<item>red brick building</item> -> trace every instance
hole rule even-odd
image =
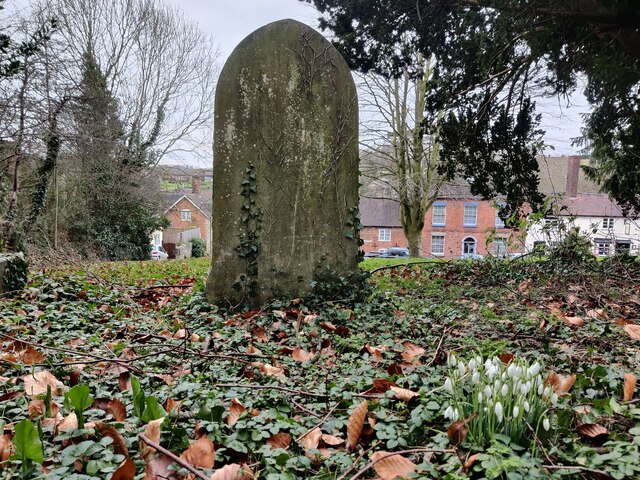
[[[425,224],[422,234],[422,257],[458,258],[462,256],[489,255],[503,256],[512,253],[524,252],[524,243],[507,228],[497,214],[497,210],[492,203],[480,199],[471,195],[467,187],[463,185],[449,185],[442,190],[438,199],[428,211],[425,218]],[[360,205],[361,220],[364,228],[361,232],[364,252],[379,251],[396,246],[407,247],[408,243],[400,223],[399,205],[396,201],[362,198]]]

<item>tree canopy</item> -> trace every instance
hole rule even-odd
[[[640,5],[636,0],[382,0],[374,2],[358,0],[301,0],[315,5],[322,14],[321,27],[334,32],[336,45],[353,68],[393,76],[399,74],[415,51],[434,56],[437,60],[427,95],[427,118],[441,110],[447,112],[441,126],[441,170],[448,176],[461,175],[471,180],[473,193],[487,197],[497,194],[504,195],[512,208],[527,201],[535,208],[542,203],[537,189],[537,155],[542,147],[539,120],[534,101],[535,96],[570,95],[582,79],[586,80],[585,94],[593,112],[585,117],[580,147],[591,152],[595,162],[589,171],[626,211],[640,213],[640,196],[637,189],[640,179]]]

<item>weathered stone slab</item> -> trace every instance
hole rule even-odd
[[[0,294],[18,292],[23,289],[27,279],[27,263],[23,253],[18,253],[6,254],[0,253]]]
[[[358,113],[356,88],[347,64],[334,47],[320,34],[302,23],[292,20],[282,20],[265,26],[251,34],[238,45],[223,68],[218,82],[215,100],[212,267],[207,283],[207,295],[211,302],[224,307],[259,306],[274,298],[298,294],[307,290],[312,281],[347,275],[357,272],[358,246]]]

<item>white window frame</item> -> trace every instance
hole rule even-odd
[[[478,204],[473,204],[465,203],[463,213],[463,227],[477,227],[478,208]],[[468,213],[467,209],[473,209],[473,223],[467,220],[472,216]]]
[[[431,254],[435,256],[444,256],[445,252],[445,234],[432,234],[431,239]],[[434,239],[438,239],[438,243],[434,242]],[[434,246],[438,246],[438,249],[435,249]],[[440,242],[439,238],[441,240],[441,244]]]
[[[432,226],[446,226],[446,203],[434,203],[432,207]],[[440,210],[441,208],[441,213],[436,214],[436,209]]]
[[[614,228],[615,220],[614,218],[604,218],[602,223],[603,225],[603,229],[612,229]]]
[[[611,243],[609,242],[597,242],[595,245],[596,254],[599,256],[609,256],[611,252]]]
[[[500,210],[500,208],[505,205],[503,204],[498,204],[498,208],[496,208],[496,212],[495,225],[496,228],[506,228],[505,222],[502,219],[499,214]]]
[[[192,217],[191,210],[187,209],[181,209],[180,212],[181,221],[192,221]]]
[[[462,254],[463,256],[472,255],[477,255],[478,249],[478,243],[476,238],[472,237],[468,236],[470,237],[465,237],[462,241]],[[473,252],[465,252],[465,245],[466,243],[471,244],[471,242],[467,242],[467,240],[472,240],[473,242]]]
[[[383,242],[391,242],[391,229],[386,229],[380,228],[382,229],[379,229],[378,241]]]

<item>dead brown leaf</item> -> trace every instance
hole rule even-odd
[[[623,400],[627,402],[632,400],[635,392],[637,381],[637,377],[630,373],[624,373],[624,386],[623,390],[624,394]]]
[[[71,413],[61,421],[58,425],[58,430],[63,432],[65,431],[74,430],[78,428],[78,424],[77,417],[75,413]]]
[[[96,423],[95,427],[96,431],[100,433],[104,437],[110,437],[113,441],[114,452],[128,457],[129,455],[128,449],[125,441],[121,434],[117,431],[114,426],[103,423]]]
[[[577,377],[575,374],[564,377],[560,377],[555,371],[551,371],[545,381],[545,385],[551,385],[555,392],[560,396],[567,393],[571,388],[575,381]]]
[[[640,325],[632,324],[628,324],[624,326],[624,330],[629,336],[632,340],[639,340],[640,338]]]
[[[450,425],[447,431],[448,436],[452,444],[457,445],[463,442],[467,435],[469,430],[468,425],[469,421],[470,421],[477,416],[477,413],[473,413],[473,414],[465,418],[456,421]]]
[[[112,474],[111,480],[134,480],[136,472],[135,469],[135,464],[132,459],[127,457],[120,465],[116,471]]]
[[[279,448],[284,449],[288,448],[291,442],[291,435],[287,433],[278,433],[271,436],[266,442],[269,447],[273,449]]]
[[[371,457],[374,464],[374,469],[382,480],[393,480],[399,478],[405,478],[409,475],[416,472],[417,465],[412,462],[408,459],[399,455],[394,455],[384,451],[376,451]]]
[[[145,428],[145,436],[150,440],[158,444],[160,443],[161,431],[161,426],[164,421],[164,417],[159,419],[150,421]],[[155,448],[151,447],[144,442],[140,442],[140,452],[142,457],[149,463],[150,458],[155,454]]]
[[[32,400],[28,406],[28,411],[30,419],[35,419],[39,417],[44,417],[46,412],[45,404],[43,400]],[[50,417],[53,418],[57,416],[59,412],[59,406],[55,402],[51,401],[50,406],[51,413]]]
[[[144,480],[177,480],[177,478],[174,471],[169,468],[173,462],[170,458],[164,455],[161,455],[148,461],[145,468],[145,473]]]
[[[54,375],[47,371],[40,371],[23,377],[24,385],[26,394],[31,397],[34,398],[40,395],[46,394],[48,385],[50,386],[52,395],[58,396],[63,394],[66,390],[66,388]]]
[[[608,430],[601,425],[597,424],[582,424],[577,427],[578,432],[582,435],[590,438],[594,438],[598,437],[602,435],[608,435]]]
[[[567,326],[574,327],[579,327],[584,326],[585,322],[582,318],[575,316],[570,316],[565,317],[564,321]]]
[[[353,451],[358,443],[366,418],[368,410],[368,405],[366,400],[365,400],[356,407],[350,416],[347,425],[347,447],[349,451]]]
[[[267,376],[274,376],[282,380],[286,379],[285,373],[283,368],[279,367],[275,367],[261,362],[253,362],[249,365],[251,365],[258,368],[260,372]]]
[[[119,399],[115,398],[108,402],[108,407],[111,412],[116,420],[116,421],[120,422],[124,422],[127,418],[125,406]]]
[[[192,443],[190,445],[181,455],[181,458],[191,465],[198,467],[210,469],[214,467],[215,454],[214,445],[210,438],[206,435],[203,435]]]
[[[295,347],[292,352],[291,355],[293,359],[300,362],[304,362],[308,361],[314,357],[314,353],[310,353],[299,347]]]
[[[250,469],[246,466],[242,466],[238,464],[231,464],[225,466],[214,473],[210,478],[210,480],[249,480],[253,479],[253,475]]]
[[[322,437],[322,433],[319,427],[317,427],[307,432],[301,439],[301,442],[307,456],[310,457],[314,457],[309,452],[313,449],[317,449],[319,445],[320,441]]]
[[[165,408],[167,412],[170,412],[174,411],[174,413],[179,413],[183,401],[177,401],[169,397],[165,403]]]
[[[246,409],[237,398],[233,399],[228,409],[228,415],[226,419],[226,422],[229,427],[233,428],[237,422],[240,416]]]
[[[9,459],[12,454],[14,449],[11,441],[11,437],[6,434],[1,436],[0,437],[0,462],[3,462]]]
[[[34,348],[30,347],[19,354],[19,357],[22,362],[27,365],[31,365],[41,363],[44,361],[44,356]]]

